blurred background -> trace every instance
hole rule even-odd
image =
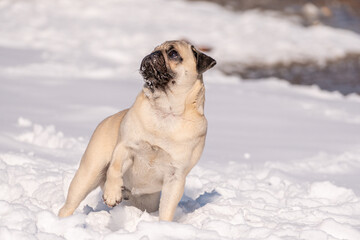
[[[304,26],[307,26],[319,24],[325,24],[334,27],[347,29],[360,33],[360,21],[359,17],[360,13],[360,2],[355,0],[288,0],[284,1],[280,0],[206,0],[209,2],[213,2],[219,4],[232,11],[244,11],[253,9],[270,10],[276,11],[284,15],[298,17]],[[195,2],[200,0],[191,0]]]
[[[200,1],[196,0],[184,1],[123,1],[107,0],[103,1],[85,0],[74,1],[62,0],[53,1],[31,0],[27,1],[1,0],[0,5],[0,76],[14,78],[24,76],[40,78],[65,78],[114,79],[124,76],[135,76],[141,58],[155,46],[168,39],[186,39],[218,59],[218,70],[229,75],[239,76],[243,79],[258,79],[274,77],[286,80],[293,84],[314,85],[329,91],[337,91],[343,94],[360,93],[360,68],[359,64],[360,42],[360,2],[355,0],[216,0]]]
[[[233,11],[240,12],[257,9],[263,11],[272,11],[284,17],[291,18],[306,27],[317,25],[325,25],[331,27],[349,30],[360,34],[360,1],[354,0],[285,0],[207,0],[213,2]],[[297,62],[293,62],[286,64],[276,64],[272,66],[252,66],[245,69],[231,69],[227,71],[230,74],[237,74],[245,78],[261,78],[273,76],[284,79],[294,84],[303,84],[308,85],[315,84],[323,89],[333,91],[338,91],[346,95],[352,93],[360,93],[360,59],[358,54],[349,53],[339,59],[326,61],[322,66],[316,65],[312,62],[307,62],[301,63]]]

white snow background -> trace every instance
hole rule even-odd
[[[257,63],[263,64],[310,61],[321,63],[347,54],[360,52],[360,36],[348,31],[323,26],[303,27],[292,20],[269,13],[250,11],[239,13],[231,12],[213,4],[188,2],[177,0],[122,0],[56,0],[1,0],[0,5],[0,240],[21,239],[107,239],[306,239],[311,240],[360,239],[360,97],[356,95],[345,97],[337,93],[324,92],[315,87],[292,86],[280,80],[244,81],[236,77],[226,76],[215,68],[205,73],[206,99],[205,111],[209,124],[206,146],[201,160],[188,176],[184,196],[177,209],[174,222],[158,222],[158,213],[150,214],[124,204],[111,209],[102,204],[100,189],[90,194],[71,217],[60,219],[55,215],[64,202],[69,184],[78,166],[81,156],[96,125],[104,118],[132,104],[143,83],[138,71],[141,60],[157,45],[166,40],[186,38],[196,45],[208,45],[214,49],[208,54],[215,58],[220,66],[232,61],[244,64]]]

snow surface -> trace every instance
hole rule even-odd
[[[207,44],[215,48],[210,54],[221,64],[229,60],[252,62],[300,61],[306,59],[320,62],[346,53],[360,51],[360,36],[350,32],[321,26],[305,28],[271,14],[261,14],[254,11],[236,14],[211,4],[176,1],[117,1],[113,0],[93,1],[14,1],[2,0],[0,6],[0,239],[144,239],[307,239],[311,240],[360,239],[360,97],[355,95],[344,97],[337,93],[324,92],[315,87],[295,87],[276,79],[250,82],[221,74],[216,68],[205,74],[206,98],[205,110],[209,125],[205,151],[199,163],[188,176],[184,195],[177,209],[174,222],[158,222],[158,213],[150,214],[124,204],[111,209],[102,203],[100,190],[93,191],[70,218],[59,219],[56,215],[65,199],[67,189],[94,128],[105,117],[131,105],[143,84],[137,70],[142,57],[149,53],[153,47],[167,39],[187,38],[198,44]]]

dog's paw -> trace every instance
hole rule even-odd
[[[103,198],[105,204],[110,207],[113,207],[121,203],[122,199],[122,188],[120,185],[116,184],[107,184],[105,183]]]

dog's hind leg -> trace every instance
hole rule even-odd
[[[59,217],[66,217],[72,215],[75,210],[79,205],[84,198],[93,190],[97,187],[104,181],[105,177],[104,167],[100,168],[96,168],[96,166],[87,166],[87,164],[82,162],[71,183],[69,189],[66,201],[64,206],[60,209],[59,213]]]
[[[96,129],[92,137],[81,161],[80,166],[73,179],[70,185],[65,205],[60,210],[58,215],[61,217],[65,217],[71,215],[79,205],[82,200],[86,197],[88,193],[104,183],[106,173],[111,157],[113,150],[116,145],[120,123],[127,110],[125,110],[114,115],[102,121]]]

